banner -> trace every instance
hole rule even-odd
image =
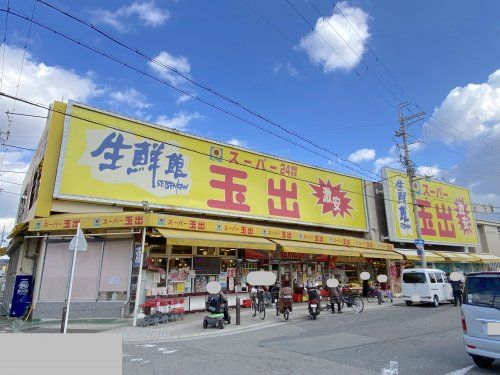
[[[367,231],[363,183],[361,179],[276,158],[188,135],[160,126],[142,123],[95,110],[70,102],[66,118],[54,194],[55,198],[142,207],[142,202],[147,200],[151,207],[171,210],[204,213],[315,225],[361,231]]]
[[[428,244],[443,244],[464,246],[477,245],[478,241],[475,219],[472,209],[469,190],[466,188],[420,177],[415,183],[414,187],[418,208],[418,218],[420,222],[422,237]],[[409,242],[414,243],[416,238],[416,232],[409,181],[406,173],[387,168],[383,170],[385,203],[390,239],[395,242]]]

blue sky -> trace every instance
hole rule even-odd
[[[334,3],[330,0],[222,1],[98,1],[66,2],[50,0],[55,4],[94,24],[110,34],[175,67],[195,80],[211,87],[291,130],[360,165],[364,169],[332,157],[330,161],[307,152],[226,115],[195,100],[184,100],[178,92],[91,52],[37,26],[32,25],[19,92],[20,96],[47,104],[53,100],[74,99],[102,108],[174,127],[199,135],[339,171],[375,179],[380,167],[398,165],[394,145],[394,131],[398,128],[396,106],[401,100],[411,101],[432,116],[412,126],[412,141],[424,141],[413,146],[413,157],[420,171],[441,179],[471,187],[476,202],[500,205],[498,186],[500,179],[499,156],[495,151],[500,143],[500,70],[499,21],[500,3],[493,1],[472,2],[468,1],[353,1]],[[35,19],[107,52],[176,86],[281,134],[279,130],[180,78],[171,72],[156,69],[139,57],[41,3],[36,2]],[[5,47],[4,90],[9,92],[16,84],[28,29],[27,21],[9,15]],[[34,148],[44,124],[43,120],[13,116],[11,144]],[[23,169],[30,155],[13,149],[5,154],[11,168]],[[16,196],[3,194],[1,215],[6,220],[15,215]],[[33,2],[27,0],[10,4],[20,13],[31,15]],[[6,12],[0,14],[0,35],[4,36]],[[19,105],[17,112],[34,113],[35,109]],[[16,193],[18,186],[2,183],[4,189]],[[2,101],[2,112],[13,107],[11,102]],[[5,175],[3,180],[16,181],[23,176]],[[300,15],[316,28],[315,34]],[[2,118],[2,130],[6,129],[6,118]]]

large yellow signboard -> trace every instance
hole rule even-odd
[[[422,236],[426,243],[435,244],[462,245],[477,245],[478,241],[475,220],[472,209],[469,190],[466,188],[423,178],[418,178],[414,186],[418,208],[418,217],[422,231]],[[415,242],[416,232],[409,182],[406,173],[386,168],[383,172],[384,182],[384,193],[390,240],[398,242]]]
[[[361,179],[284,160],[188,135],[159,126],[148,124],[106,113],[71,102],[65,120],[63,139],[54,194],[56,198],[117,204],[128,206],[142,206],[142,201],[148,201],[150,206],[169,210],[208,213],[226,216],[254,218],[291,223],[290,222],[363,231],[367,230],[363,183]]]

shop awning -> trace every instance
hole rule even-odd
[[[272,251],[276,250],[276,244],[264,238],[215,233],[210,233],[156,228],[167,240],[167,244],[175,245],[196,246],[217,247],[221,247],[245,249],[245,248]]]
[[[479,262],[479,258],[476,257],[465,253],[451,252],[436,251],[437,254],[447,259],[443,262],[465,263],[478,262]]]
[[[490,254],[474,254],[474,257],[479,258],[481,262],[486,263],[495,263],[499,262],[500,264],[500,257]]]
[[[410,249],[406,250],[399,249],[395,249],[395,253],[396,252],[402,255],[403,255],[406,260],[416,261],[420,261],[420,258],[417,253],[417,250],[412,250]],[[442,257],[435,253],[430,251],[425,251],[425,257],[427,262],[445,262],[446,260]]]
[[[361,254],[364,258],[385,259],[403,259],[403,256],[400,254],[392,251],[388,251],[372,249],[356,248]]]
[[[13,238],[18,234],[24,230],[28,228],[28,223],[17,223],[19,224],[15,224],[8,237],[9,239]]]
[[[344,246],[314,243],[305,242],[299,241],[281,240],[273,239],[273,243],[274,242],[281,246],[284,252],[302,253],[311,254],[323,255],[340,256],[346,256],[359,257],[360,255],[359,251],[355,250],[352,250],[348,247]]]

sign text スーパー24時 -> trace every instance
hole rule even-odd
[[[244,217],[285,222],[293,222],[362,231],[367,230],[363,183],[361,179],[280,159],[180,133],[160,126],[151,125],[120,117],[70,102],[66,116],[55,190],[55,198],[139,206],[146,200],[151,206],[180,211],[211,213],[226,216]]]

